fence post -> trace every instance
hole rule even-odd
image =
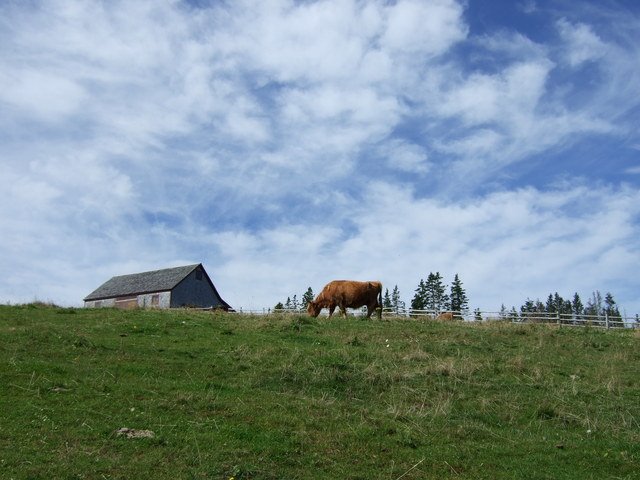
[[[608,314],[609,313],[605,312],[605,318],[606,328],[609,329],[610,327]]]
[[[556,312],[557,319],[557,323],[560,328],[562,324],[561,323],[561,319],[559,311],[557,314]]]

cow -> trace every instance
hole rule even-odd
[[[436,319],[439,320],[450,321],[454,319],[454,315],[453,312],[441,312],[437,317]]]
[[[365,281],[335,280],[328,283],[314,300],[308,303],[307,311],[310,316],[317,317],[323,308],[329,308],[329,317],[331,317],[336,307],[339,307],[342,314],[346,317],[346,308],[358,308],[367,305],[367,318],[370,318],[376,308],[381,308],[382,304],[382,286],[381,282],[375,281]],[[381,309],[379,315],[381,318]]]

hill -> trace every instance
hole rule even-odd
[[[35,305],[0,306],[0,411],[0,478],[139,479],[331,479],[554,478],[637,478],[640,467],[640,336],[637,332],[501,323],[478,324],[409,320],[313,319],[303,316],[253,316],[191,311],[122,311],[106,309],[65,309]]]

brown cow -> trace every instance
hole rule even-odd
[[[339,307],[342,314],[346,317],[346,308],[358,308],[365,305],[367,306],[367,318],[369,318],[376,308],[381,308],[382,304],[382,286],[381,282],[375,281],[364,281],[366,282],[343,280],[334,280],[327,284],[319,295],[313,301],[309,302],[307,310],[308,314],[313,317],[317,317],[323,308],[329,308],[329,317],[331,317],[336,307]]]
[[[438,320],[442,320],[449,321],[453,320],[454,316],[453,312],[441,312],[437,317],[436,319]]]

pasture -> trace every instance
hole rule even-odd
[[[192,311],[136,311],[68,309],[34,305],[0,307],[0,478],[29,479],[382,479],[386,480],[482,478],[573,479],[640,478],[640,332],[630,330],[574,329],[542,324],[436,322],[410,319],[312,318],[301,315],[254,316]]]

